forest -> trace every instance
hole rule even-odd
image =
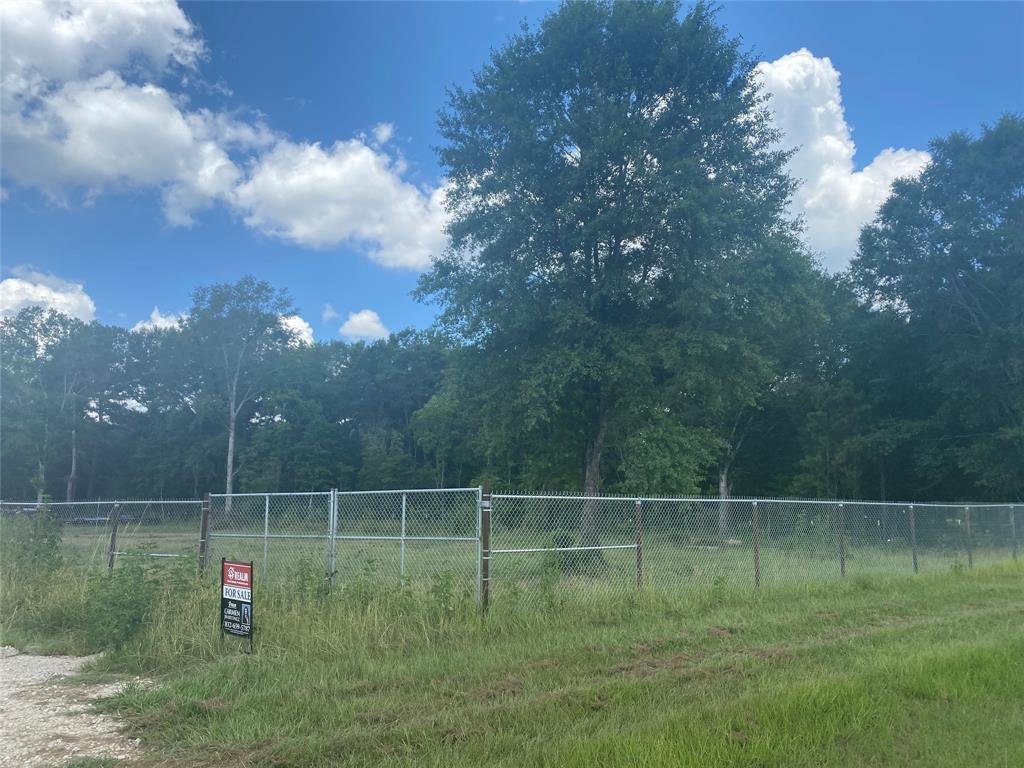
[[[420,278],[415,297],[437,309],[433,328],[403,330],[375,343],[303,342],[281,321],[297,312],[286,291],[252,277],[195,288],[189,312],[176,328],[133,331],[33,307],[0,319],[0,493],[5,500],[195,497],[207,492],[453,487],[489,482],[493,488],[614,493],[786,496],[894,500],[1024,500],[1024,117],[1013,115],[933,140],[931,163],[919,177],[900,180],[861,237],[846,272],[828,274],[801,240],[801,222],[786,211],[796,185],[753,78],[754,62],[702,4],[680,18],[672,5],[568,5],[496,52],[467,89],[452,88],[439,119],[439,156],[448,180],[449,246]]]

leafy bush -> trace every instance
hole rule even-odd
[[[111,574],[95,577],[89,595],[89,622],[86,628],[86,637],[90,644],[99,648],[119,648],[139,633],[156,607],[160,583],[148,573],[140,558],[123,558]]]
[[[434,575],[429,592],[436,612],[443,616],[454,612],[456,600],[454,575],[446,569]]]
[[[5,642],[20,645],[29,645],[38,651],[77,654],[119,648],[139,637],[160,613],[181,602],[185,596],[196,591],[198,586],[191,560],[155,561],[145,557],[125,556],[119,558],[113,573],[100,572],[88,575],[64,566],[28,574],[24,571],[4,572],[2,587],[4,598],[0,620]]]
[[[550,546],[557,550],[564,550],[549,553],[545,563],[547,571],[564,574],[587,575],[595,575],[604,570],[606,563],[601,550],[579,550],[563,551],[577,546],[576,534],[562,529],[555,531],[552,535]]]
[[[61,565],[61,521],[50,514],[48,507],[44,506],[30,514],[20,514],[3,520],[0,538],[0,562],[6,571],[28,574],[54,570]]]

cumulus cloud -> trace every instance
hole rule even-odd
[[[341,335],[351,340],[375,340],[386,338],[390,332],[384,325],[377,312],[371,309],[364,309],[359,311],[349,313],[347,320],[342,325],[338,331]]]
[[[131,85],[111,71],[86,80],[69,82],[38,100],[30,113],[5,116],[3,140],[4,169],[14,180],[37,187],[59,200],[69,188],[82,188],[93,194],[113,186],[152,186],[162,189],[165,212],[171,224],[190,224],[193,211],[228,197],[241,174],[218,139],[225,121],[202,112],[184,113],[166,90],[154,85]]]
[[[174,0],[150,0],[146,2],[98,3],[91,0],[21,0],[0,5],[0,55],[7,97],[14,98],[51,80],[67,81],[124,67],[147,68],[151,71],[159,71],[173,64],[193,69],[205,53],[204,45],[190,21]]]
[[[382,145],[388,142],[392,137],[394,133],[394,124],[389,122],[382,122],[374,126],[373,131],[374,140],[377,144]]]
[[[314,343],[313,330],[310,324],[300,316],[296,315],[281,316],[279,320],[280,324],[291,337],[293,346],[310,346]]]
[[[173,0],[103,4],[73,0],[0,4],[3,76],[2,106],[4,175],[20,185],[36,187],[65,205],[76,192],[88,199],[104,192],[135,188],[159,190],[168,223],[179,226],[192,225],[196,213],[218,202],[237,211],[248,226],[268,235],[316,249],[352,245],[384,266],[421,269],[445,246],[443,189],[416,187],[403,179],[406,164],[383,149],[393,136],[394,124],[383,122],[372,128],[372,136],[329,144],[294,142],[272,131],[260,120],[245,120],[232,113],[190,108],[186,98],[158,84],[160,78],[176,72],[181,83],[191,81],[206,50],[193,25]]]
[[[345,243],[361,249],[371,259],[387,267],[425,268],[445,245],[444,189],[424,191],[401,179],[399,163],[357,139],[338,142],[326,148],[318,144],[281,141],[254,164],[245,180],[235,189],[235,203],[244,213],[245,223],[263,233],[314,248],[329,248]]]
[[[16,314],[25,307],[38,306],[54,310],[86,322],[91,322],[95,317],[95,304],[91,297],[86,293],[82,284],[66,280],[53,275],[39,272],[25,265],[13,268],[10,273],[14,276],[0,281],[0,316],[8,316]]]
[[[828,57],[818,58],[805,48],[770,62],[761,62],[755,72],[770,97],[768,104],[776,126],[784,132],[783,146],[798,148],[790,162],[790,172],[803,182],[793,199],[793,212],[803,215],[806,227],[805,236],[809,245],[821,255],[825,266],[834,271],[845,268],[856,249],[860,228],[870,220],[889,193],[892,182],[897,178],[919,174],[931,159],[927,152],[910,149],[885,149],[860,171],[854,169],[855,144],[844,114],[840,88],[840,75]]]
[[[137,322],[131,329],[134,332],[145,332],[157,330],[170,330],[180,328],[182,323],[187,316],[184,314],[177,314],[171,313],[165,314],[161,313],[158,307],[154,307],[148,319]]]
[[[321,322],[325,324],[332,322],[340,318],[340,315],[330,303],[325,303],[321,316]]]

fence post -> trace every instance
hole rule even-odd
[[[643,576],[643,553],[642,530],[642,503],[641,499],[637,499],[635,503],[635,536],[636,558],[636,584],[638,590],[642,588]]]
[[[751,525],[752,527],[752,538],[754,562],[754,584],[756,589],[760,589],[761,579],[760,546],[760,524],[758,503],[755,499],[752,503]]]
[[[968,568],[973,569],[973,548],[970,507],[965,505],[966,543],[965,541],[968,561]]]
[[[270,497],[269,493],[265,495],[264,516],[264,532],[263,536],[264,540],[263,557],[263,572],[265,576],[267,572],[269,533],[269,517]]]
[[[327,556],[326,568],[327,572],[326,578],[328,591],[332,591],[335,585],[336,567],[336,541],[337,519],[337,489],[331,489],[329,496],[329,502]]]
[[[480,559],[479,563],[480,575],[480,608],[482,613],[486,613],[489,607],[490,589],[490,558],[491,542],[490,538],[491,530],[491,496],[488,483],[485,479],[481,492],[479,508],[480,526]]]
[[[840,572],[841,577],[846,577],[846,562],[845,539],[845,510],[844,505],[840,503],[837,510],[838,524],[838,538],[839,550]]]
[[[111,530],[108,548],[108,573],[112,573],[115,564],[117,544],[117,533],[119,521],[120,510],[118,502],[115,501],[112,508],[110,518]]]
[[[201,505],[200,535],[199,540],[198,570],[200,575],[204,573],[207,565],[208,547],[208,538],[210,507],[210,496],[207,492],[203,497]]]
[[[407,493],[403,492],[401,499],[401,518],[400,541],[400,579],[403,585],[405,582],[405,550],[406,544],[405,540],[406,534],[407,500]]]
[[[1018,557],[1018,544],[1015,515],[1015,505],[1010,505],[1009,515],[1010,519],[1012,550],[1012,557],[1015,561]]]
[[[476,560],[475,586],[477,607],[481,605],[482,598],[481,581],[482,574],[481,569],[481,517],[482,497],[483,491],[482,486],[477,486],[477,493],[476,516]]]
[[[910,503],[909,508],[909,518],[910,534],[912,554],[913,571],[916,575],[919,571],[916,532],[916,525],[914,505]]]

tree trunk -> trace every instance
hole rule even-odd
[[[881,507],[881,518],[882,536],[887,542],[891,537],[890,529],[891,527],[891,521],[889,512],[889,508],[886,504]],[[879,464],[880,502],[886,502],[886,485],[885,460],[883,456],[879,456]]]
[[[69,474],[67,479],[66,494],[66,501],[71,502],[74,498],[74,490],[77,472],[77,452],[76,429],[71,429],[71,465]]]
[[[232,411],[229,420],[228,443],[226,461],[226,479],[225,492],[229,497],[233,491],[233,470],[234,464],[236,417]]]
[[[235,395],[232,391],[229,402],[228,443],[226,460],[225,509],[225,513],[230,513],[232,504],[233,481],[234,467],[235,437],[237,412],[235,406]]]
[[[37,494],[36,504],[42,504],[46,490],[46,467],[45,458],[48,453],[48,424],[44,429],[43,443],[37,454],[37,471],[29,483],[35,487]]]
[[[592,498],[600,494],[601,482],[601,463],[608,421],[608,416],[606,412],[602,411],[597,420],[595,432],[586,449],[584,475],[584,493],[585,499],[581,526],[580,547],[598,546],[600,542],[599,535],[596,505]]]
[[[880,456],[879,459],[879,467],[880,501],[885,502],[887,493],[886,486],[885,458]]]
[[[718,487],[719,502],[718,505],[718,531],[719,535],[723,540],[728,537],[732,527],[731,512],[731,483],[729,479],[729,465],[725,464],[719,468]]]
[[[93,450],[91,456],[87,487],[85,497],[88,499],[94,499],[96,496],[95,490],[99,463],[100,447],[97,441],[93,440]]]
[[[36,504],[42,504],[45,491],[45,465],[42,459],[38,460],[37,471],[32,483],[35,487],[37,492]]]

